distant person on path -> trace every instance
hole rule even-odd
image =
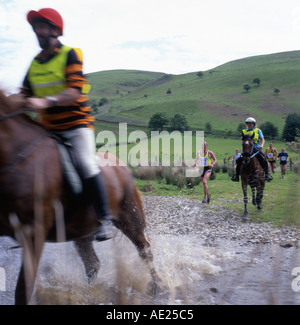
[[[241,155],[239,152],[239,149],[237,149],[236,148],[235,153],[232,158],[232,167],[234,168],[236,164],[237,159],[242,156]]]
[[[273,143],[270,143],[268,148],[266,149],[265,154],[266,157],[271,167],[271,169],[273,173],[275,172],[276,164],[276,158],[278,154],[278,153],[277,149],[273,147]]]
[[[202,148],[197,154],[195,160],[194,167],[196,167],[203,168],[203,172],[200,176],[203,186],[204,196],[202,203],[209,203],[211,198],[211,194],[209,192],[208,185],[208,181],[210,177],[214,172],[213,173],[213,168],[217,161],[216,157],[212,151],[208,150],[208,144],[205,140],[202,144]]]
[[[278,158],[280,162],[281,172],[282,177],[283,179],[287,168],[287,162],[289,161],[289,157],[287,152],[285,152],[285,148],[284,147],[280,150],[282,151],[277,155],[277,160]]]

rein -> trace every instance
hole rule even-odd
[[[47,135],[45,132],[44,134],[42,134],[38,137],[36,138],[22,151],[7,165],[1,169],[0,170],[0,176],[5,173],[7,172],[14,167],[23,160],[27,158],[35,148],[36,147],[42,142]]]
[[[27,112],[31,112],[30,111],[29,109],[22,109],[17,111],[16,111],[9,114],[8,114],[1,116],[0,117],[0,122],[3,121],[4,121],[10,118],[23,114]]]
[[[251,156],[250,155],[250,159],[257,155],[259,151],[258,151]]]

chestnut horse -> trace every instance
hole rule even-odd
[[[265,175],[263,169],[256,156],[257,153],[254,152],[253,140],[248,136],[243,136],[242,141],[243,152],[242,155],[243,162],[242,163],[240,172],[241,178],[242,187],[244,196],[244,213],[243,220],[246,221],[248,213],[247,208],[248,199],[247,194],[247,185],[249,185],[252,191],[252,201],[253,205],[257,205],[257,207],[260,211],[262,208],[262,203],[263,193],[265,185]]]
[[[23,113],[20,107],[16,108],[16,103],[0,92],[0,236],[9,236],[19,241],[23,248],[23,261],[19,276],[15,293],[15,304],[27,304],[32,295],[39,262],[42,253],[44,242],[49,241],[55,241],[62,225],[64,235],[61,240],[75,240],[76,247],[84,263],[86,272],[89,279],[96,275],[100,267],[100,263],[93,249],[91,234],[95,232],[97,225],[96,215],[84,198],[75,200],[66,188],[58,148],[54,140],[49,137],[43,127]],[[137,248],[140,256],[148,264],[152,279],[153,291],[159,280],[153,264],[153,257],[149,243],[144,236],[145,222],[145,217],[140,195],[131,175],[129,167],[117,166],[106,166],[102,169],[110,201],[110,206],[115,226],[121,230],[133,243]],[[105,157],[108,161],[113,160],[119,162],[115,156]],[[98,153],[101,159],[104,154]]]

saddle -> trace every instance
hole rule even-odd
[[[83,191],[83,184],[81,179],[75,167],[75,163],[74,159],[72,155],[72,144],[64,140],[64,139],[53,134],[48,135],[54,139],[57,145],[60,154],[62,166],[63,174],[64,178],[69,189],[74,196],[80,195]]]

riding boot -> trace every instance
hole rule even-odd
[[[267,159],[266,159],[264,154],[260,151],[257,156],[258,159],[264,171],[265,175],[265,178],[269,183],[273,178],[270,173],[270,170],[269,165]]]
[[[236,161],[236,171],[232,178],[230,179],[234,182],[239,182],[240,169],[242,162],[242,157],[239,157]]]
[[[109,205],[107,191],[105,187],[102,172],[92,177],[85,180],[85,185],[88,198],[94,209],[99,223],[99,227],[94,235],[95,236],[95,240],[99,241],[103,241],[109,239],[113,237],[113,230],[112,219],[111,214],[109,210]]]
[[[264,169],[265,175],[266,180],[269,182],[274,179],[273,178],[272,175],[271,177],[269,166],[268,168],[268,165],[266,169]]]

